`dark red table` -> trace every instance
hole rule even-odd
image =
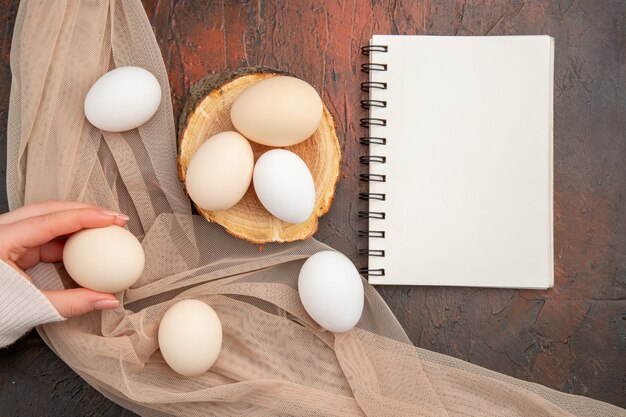
[[[365,260],[356,256],[357,249],[365,244],[357,239],[357,230],[365,225],[358,220],[359,201],[358,156],[364,152],[357,138],[364,133],[357,122],[364,114],[358,104],[362,96],[358,83],[364,79],[358,67],[365,60],[358,51],[373,33],[459,35],[547,34],[556,37],[554,155],[556,284],[550,291],[417,287],[384,287],[378,288],[416,345],[455,356],[506,374],[626,407],[626,2],[586,0],[475,1],[413,0],[383,1],[202,1],[144,0],[168,70],[177,117],[188,86],[206,74],[247,65],[267,65],[285,69],[312,83],[321,93],[336,121],[343,151],[342,174],[333,208],[322,220],[316,237],[347,254],[361,267]],[[50,352],[35,332],[0,353],[0,416],[108,416],[133,415],[108,401],[80,379]],[[6,124],[10,83],[9,53],[18,0],[0,0],[0,144],[6,147]],[[3,211],[7,209],[4,189],[0,192]]]

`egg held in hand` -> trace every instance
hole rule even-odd
[[[145,261],[145,255],[141,244],[131,232],[119,226],[113,225],[101,228],[85,229],[74,234],[67,240],[63,252],[63,260],[66,270],[74,281],[81,286],[92,290],[110,293],[115,293],[125,290],[137,281],[143,272]]]
[[[304,222],[312,215],[315,205],[315,185],[311,174],[305,162],[295,153],[282,149],[274,149],[265,153],[258,159],[254,168],[253,179],[254,190],[263,206],[274,216],[283,221],[296,224]]]
[[[341,333],[349,331],[357,324],[361,317],[364,305],[364,290],[362,281],[357,269],[349,259],[341,253],[330,251],[322,251],[311,256],[303,265],[300,271],[298,281],[298,290],[301,301],[308,314],[323,328],[332,332]]]
[[[96,81],[87,93],[84,104],[84,110],[87,120],[96,127],[102,130],[112,132],[120,132],[134,129],[146,123],[158,110],[161,100],[161,88],[159,82],[153,74],[143,68],[130,66],[125,66],[109,71]]]
[[[197,149],[190,162],[186,172],[185,187],[190,197],[197,206],[205,210],[214,211],[225,210],[237,204],[243,197],[251,182],[254,163],[253,151],[247,139],[237,132],[227,131],[215,135],[208,139]]]
[[[234,102],[231,109],[231,121],[237,130],[252,141],[268,146],[277,147],[294,145],[310,137],[319,128],[323,115],[323,103],[317,91],[307,82],[291,76],[276,76],[261,80],[246,89]]]
[[[158,333],[158,341],[161,354],[169,366],[176,372],[185,376],[197,376],[207,371],[216,361],[221,350],[222,342],[222,327],[217,313],[208,305],[198,300],[187,299],[176,303],[167,310],[160,323]]]

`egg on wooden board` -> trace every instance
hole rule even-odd
[[[133,234],[124,228],[114,225],[105,227],[89,229],[85,229],[72,235],[65,244],[63,251],[63,262],[68,273],[74,281],[81,286],[92,290],[110,293],[116,293],[128,288],[137,281],[143,272],[145,261],[145,255],[141,244]]]
[[[254,189],[262,205],[274,216],[283,221],[295,224],[304,222],[312,215],[315,205],[315,186],[313,178],[305,162],[295,153],[282,149],[274,149],[263,153],[254,166],[253,181]]]
[[[213,211],[225,210],[237,204],[245,194],[251,182],[254,164],[254,157],[252,149],[247,139],[237,132],[227,131],[215,135],[204,142],[197,150],[193,156],[186,171],[185,184],[187,192],[196,205],[206,210]]]
[[[308,314],[323,328],[332,332],[341,333],[349,331],[357,324],[361,317],[364,305],[364,290],[362,281],[357,269],[347,257],[340,253],[332,251],[322,251],[311,256],[303,265],[300,271],[298,281],[298,290],[301,301]]]
[[[221,322],[217,314],[210,306],[198,300],[188,299],[176,303],[167,310],[160,323],[158,331],[158,341],[161,354],[169,366],[176,372],[185,376],[197,376],[207,371],[216,361],[221,350],[222,342],[222,329]]]
[[[321,98],[315,89],[308,83],[295,77],[285,76],[273,76],[264,79],[247,88],[234,102],[231,109],[231,120],[237,130],[252,141],[268,146],[276,147],[289,146],[302,142],[313,134],[320,125],[323,114],[323,106]]]
[[[85,116],[91,124],[102,130],[112,132],[121,132],[137,128],[146,122],[156,113],[161,101],[161,88],[157,79],[152,73],[140,67],[126,66],[109,71],[96,81],[87,93],[84,104]]]

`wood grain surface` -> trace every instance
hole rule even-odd
[[[250,65],[266,65],[287,70],[315,85],[335,118],[343,153],[341,178],[332,210],[322,219],[316,237],[348,255],[360,267],[366,263],[355,254],[366,243],[357,240],[357,230],[366,226],[357,218],[357,211],[364,208],[356,197],[360,189],[358,157],[364,152],[357,138],[365,133],[357,122],[364,114],[358,104],[361,98],[359,65],[366,60],[358,51],[373,33],[455,35],[547,34],[555,37],[554,153],[556,282],[553,289],[546,291],[420,287],[380,287],[380,291],[416,346],[448,354],[518,378],[534,381],[565,392],[580,394],[626,407],[626,86],[626,2],[586,0],[471,1],[417,0],[379,1],[334,0],[314,1],[204,1],[144,0],[145,7],[157,37],[169,75],[176,114],[180,111],[188,85],[208,74]],[[0,353],[0,416],[133,416],[104,398],[79,378],[48,350],[35,332]],[[10,81],[9,54],[17,0],[0,0],[0,151],[4,152]],[[0,201],[6,210],[3,180]]]

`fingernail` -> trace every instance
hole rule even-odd
[[[121,214],[118,214],[117,218],[123,220],[128,221],[130,217],[125,214],[119,213]]]
[[[116,217],[120,216],[120,213],[117,211],[107,210],[103,210],[101,213],[108,216],[112,216]]]
[[[101,301],[97,301],[94,305],[95,310],[108,310],[117,308],[120,304],[118,300],[99,300]]]

